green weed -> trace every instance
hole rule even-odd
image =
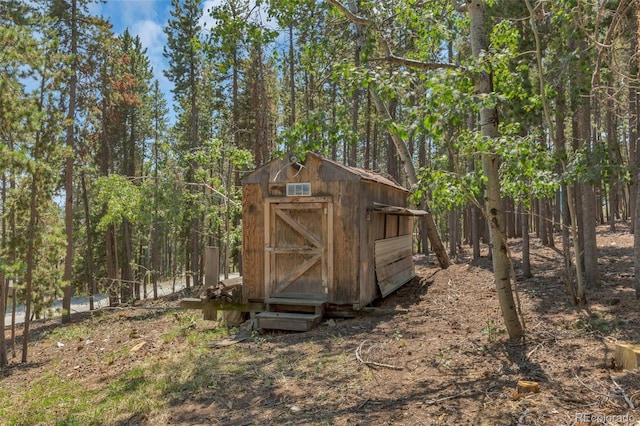
[[[610,319],[606,319],[602,313],[598,312],[591,312],[588,317],[576,320],[573,327],[576,332],[585,332],[589,333],[593,332],[605,335],[613,334],[620,330],[625,323],[623,319],[618,318]]]
[[[507,331],[503,328],[500,328],[495,324],[493,320],[488,320],[485,325],[482,331],[482,334],[487,336],[487,340],[490,342],[494,342],[500,335],[504,335]]]

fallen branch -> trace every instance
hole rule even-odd
[[[627,403],[630,409],[635,409],[634,403],[633,402],[624,389],[616,382],[612,376],[610,376],[611,379],[616,388],[617,388]]]
[[[392,365],[390,364],[380,363],[372,361],[365,361],[361,356],[362,347],[369,341],[365,339],[356,349],[355,353],[357,360],[361,363],[366,365],[371,368],[387,368],[395,370],[403,370],[405,367]]]
[[[539,348],[543,346],[542,342],[535,347],[535,348],[525,355],[525,360],[529,360],[533,353],[537,351]]]
[[[590,387],[581,380],[577,373],[574,373],[574,376],[580,384],[593,393],[604,397],[608,400],[611,398],[611,394],[598,391],[597,391]]]
[[[426,401],[423,403],[427,405],[432,405],[441,402],[449,400],[458,398],[469,394],[473,391],[469,390],[468,390],[460,393],[432,400]]]

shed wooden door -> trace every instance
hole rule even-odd
[[[332,279],[332,260],[333,256],[332,241],[333,214],[331,202],[276,202],[267,200],[266,241],[265,266],[266,298],[285,298],[327,300]]]

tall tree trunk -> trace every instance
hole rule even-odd
[[[66,129],[66,144],[68,148],[68,152],[65,161],[65,177],[64,181],[65,199],[64,211],[65,221],[66,249],[63,278],[64,282],[62,311],[62,323],[68,323],[71,319],[71,309],[72,281],[74,254],[73,245],[74,241],[73,234],[73,170],[75,147],[75,131],[74,133],[77,86],[77,74],[78,62],[77,57],[78,51],[77,44],[78,40],[77,15],[77,0],[71,0],[71,16],[70,20],[71,30],[71,62],[69,92],[68,109],[66,118],[68,123]]]
[[[12,293],[12,307],[11,346],[14,359],[16,355],[16,317],[17,299],[16,288],[13,286]],[[17,220],[15,211],[11,210],[8,217],[9,227],[9,234],[14,237],[17,235]],[[15,176],[10,175],[9,182],[9,191],[11,192],[16,189],[16,183]],[[11,246],[9,253],[9,259],[16,260],[16,248]]]
[[[474,260],[481,258],[480,242],[481,234],[479,225],[481,220],[481,210],[475,205],[470,206],[471,214],[471,228],[473,256]]]
[[[199,148],[198,119],[198,95],[195,62],[195,54],[194,47],[191,48],[190,73],[190,105],[191,147],[193,151]],[[190,230],[191,242],[190,257],[191,263],[190,268],[194,286],[200,284],[200,227],[201,219],[199,214],[195,213],[198,210],[194,208],[194,215],[191,222]],[[237,57],[234,49],[233,57],[234,65],[232,94],[233,98],[233,134],[234,146],[238,147],[239,134],[238,129],[238,113],[237,98],[238,94]],[[195,180],[196,171],[199,167],[195,160],[191,162],[192,172],[192,178],[190,182],[196,183]],[[202,190],[197,186],[193,186],[193,192],[197,193]],[[187,280],[187,287],[189,287],[189,280]]]
[[[293,21],[289,25],[289,67],[290,79],[289,83],[290,95],[290,110],[289,123],[290,127],[294,127],[296,120],[296,102],[295,79],[295,59],[294,38]]]
[[[537,221],[538,225],[538,229],[539,235],[542,245],[549,246],[549,236],[547,232],[547,228],[544,223],[546,219],[545,215],[546,211],[544,207],[544,199],[537,199],[538,213],[538,219]]]
[[[633,219],[635,232],[634,235],[634,256],[635,282],[636,298],[640,298],[640,232],[638,232],[640,225],[640,153],[637,138],[635,144],[636,148],[635,163],[635,189],[636,197],[635,210]],[[640,84],[640,7],[636,1],[634,6],[636,21],[635,29],[636,31],[635,43],[636,51],[633,57],[635,57],[637,62],[635,69],[636,84]],[[636,115],[636,138],[640,136],[640,117],[638,116],[640,100],[636,92],[636,110],[634,111]]]
[[[454,205],[448,212],[449,243],[449,256],[454,259],[457,255],[457,238],[458,240],[457,229],[458,220],[457,213],[457,209]],[[447,137],[447,141],[449,169],[450,172],[455,173],[456,168],[454,163],[455,161],[453,150],[451,148],[452,138]]]
[[[611,169],[609,177],[609,227],[612,232],[616,230],[616,220],[619,216],[618,190],[619,186],[619,180],[618,167],[622,164],[622,160],[619,149],[618,140],[618,133],[617,118],[614,107],[614,96],[613,79],[609,78],[607,91],[606,112],[606,126],[607,132],[606,136],[610,159]]]
[[[33,172],[31,185],[30,204],[29,222],[27,232],[27,246],[26,261],[25,284],[25,314],[23,327],[22,350],[22,355],[21,362],[26,363],[28,359],[28,347],[31,316],[32,295],[34,290],[33,285],[33,278],[35,266],[35,253],[36,249],[35,244],[37,232],[36,228],[38,220],[37,197],[38,190],[37,179],[37,167]],[[36,153],[35,160],[36,162],[39,156]]]
[[[515,238],[516,234],[514,204],[513,200],[509,197],[504,197],[502,200],[503,206],[503,210],[505,214],[505,230],[507,238]]]
[[[522,268],[523,276],[527,278],[532,277],[530,257],[529,218],[529,213],[525,209],[524,204],[520,201],[519,208],[521,219],[522,247]]]
[[[393,137],[390,132],[387,137],[386,149],[387,157],[387,173],[397,181],[402,182],[400,175],[400,171],[398,167],[397,153],[398,149],[393,140]],[[396,99],[391,99],[388,103],[388,108],[390,120],[395,120],[396,116],[396,110],[398,103]],[[406,147],[407,153],[409,153],[408,146],[405,140],[401,140]]]
[[[421,253],[428,254],[429,239],[427,227],[427,222],[424,220],[419,221],[420,237],[420,245]],[[418,147],[418,166],[422,168],[426,167],[427,163],[427,141],[423,137]],[[371,95],[369,92],[369,98]]]
[[[513,295],[511,271],[511,265],[505,238],[504,219],[504,213],[502,209],[499,174],[499,159],[497,155],[492,153],[484,153],[482,157],[483,171],[487,180],[487,187],[485,193],[485,208],[490,229],[494,278],[503,318],[510,340],[520,340],[524,334],[523,326],[520,321]],[[468,0],[467,3],[471,26],[470,31],[472,52],[477,61],[481,61],[483,54],[489,50],[489,43],[485,21],[485,6],[483,0]],[[495,140],[499,137],[497,109],[484,107],[479,110],[482,136]],[[492,75],[486,72],[476,74],[474,83],[476,94],[491,94],[493,90]]]
[[[481,209],[473,202],[470,208],[471,238],[471,242],[474,260],[479,259],[481,256],[480,240],[482,231],[480,226],[483,219]],[[468,116],[467,128],[473,132],[476,128],[476,115],[472,113]],[[470,173],[474,173],[476,169],[476,161],[473,156],[469,156],[468,163],[468,170]]]
[[[555,248],[554,236],[554,232],[553,213],[551,205],[551,199],[547,198],[541,199],[540,208],[540,219],[541,232],[544,232],[545,237],[543,244],[548,247]]]
[[[158,172],[159,162],[159,157],[160,119],[158,108],[154,108],[154,137],[153,148],[154,178],[153,201],[153,218],[151,224],[150,240],[151,266],[151,271],[153,282],[153,297],[156,301],[158,297],[158,277],[160,273],[160,246],[158,229],[159,225],[158,214],[159,188]],[[154,97],[159,91],[159,84],[157,79],[155,82],[155,92]]]
[[[334,102],[331,106],[331,119],[330,123],[332,127],[337,125],[337,109],[338,105]],[[331,143],[331,156],[330,158],[334,161],[338,161],[338,143]],[[331,96],[334,100],[337,95],[337,85],[335,82],[331,82]]]
[[[105,268],[107,273],[108,283],[109,305],[111,307],[116,306],[119,300],[118,298],[117,273],[117,269],[115,266],[115,244],[114,239],[115,227],[110,225],[104,233],[105,243]]]
[[[23,327],[22,350],[22,362],[26,364],[28,357],[28,346],[31,317],[31,310],[32,300],[34,293],[34,285],[33,281],[36,264],[37,239],[38,231],[37,227],[40,220],[40,215],[38,193],[39,189],[40,171],[41,152],[42,136],[41,132],[37,132],[35,139],[35,145],[32,159],[34,166],[31,175],[29,203],[29,218],[26,237],[27,243],[25,264],[26,262],[25,281],[25,314]],[[45,78],[41,80],[40,92],[41,90],[40,108],[42,109],[43,102]],[[4,327],[1,332],[4,334]],[[70,321],[70,309],[69,312],[69,319]],[[2,314],[4,317],[4,310]]]
[[[352,131],[354,135],[349,151],[348,165],[356,167],[357,163],[358,142],[359,138],[357,136],[359,131],[358,127],[358,123],[360,104],[361,90],[359,86],[356,86],[353,92],[351,109]],[[363,34],[361,27],[356,25],[355,27],[356,37],[354,56],[354,64],[357,70],[361,65],[361,47],[364,43]],[[356,0],[349,0],[349,9],[356,14],[357,10]]]
[[[84,170],[81,174],[82,193],[84,208],[85,222],[87,245],[87,262],[86,266],[87,270],[87,281],[89,289],[89,308],[92,312],[94,309],[94,299],[96,292],[96,285],[94,276],[93,263],[93,231],[91,223],[90,209],[86,183],[85,173]]]
[[[259,57],[257,63],[259,78],[258,77],[259,91],[259,111],[256,113],[259,118],[260,127],[258,126],[259,135],[256,139],[260,141],[259,154],[256,158],[258,158],[257,165],[261,165],[269,161],[272,148],[271,137],[271,124],[269,121],[269,101],[266,87],[267,83],[265,80],[265,66],[263,62],[263,46],[259,45],[257,48]]]
[[[9,289],[8,284],[8,280],[5,275],[4,270],[0,270],[0,313],[2,314],[0,318],[0,330],[4,331],[0,335],[0,370],[1,372],[8,363],[8,361],[5,334],[5,318],[7,299]],[[0,247],[4,247],[7,242],[6,190],[7,178],[6,172],[3,170],[1,173],[1,183],[2,185],[0,195]]]
[[[372,153],[372,157],[371,161],[372,165],[372,170],[378,170],[379,166],[379,155],[378,124],[377,120],[373,125],[373,130]],[[370,96],[372,91],[368,91]]]
[[[369,92],[365,95],[367,96],[366,109],[365,137],[365,144],[363,164],[363,168],[370,170],[371,168],[371,134],[372,130],[371,119],[371,96]]]
[[[630,60],[629,65],[629,74],[632,78],[628,85],[628,95],[629,113],[628,118],[629,134],[629,161],[632,177],[636,177],[638,170],[637,166],[639,153],[638,138],[640,134],[640,116],[639,112],[640,104],[639,88],[640,82],[640,60],[637,55],[640,53],[640,42],[638,34],[639,28],[637,15],[640,10],[637,2],[634,2],[630,8],[628,17],[629,23],[629,27],[632,33],[630,40],[629,56]],[[638,183],[637,179],[631,179],[636,183],[629,185],[629,191],[630,197],[629,206],[631,222],[631,233],[634,233],[635,227],[635,221],[636,199],[638,191],[637,187]]]
[[[600,286],[600,280],[598,264],[598,254],[596,232],[596,225],[598,218],[596,196],[593,186],[582,183],[580,187],[582,221],[579,222],[582,226],[581,232],[584,255],[584,275],[586,288],[596,288]],[[574,110],[575,119],[573,133],[575,141],[580,144],[580,148],[584,149],[589,157],[589,163],[592,164],[591,127],[590,103],[589,98],[586,93],[582,98],[577,100],[577,104]],[[576,76],[576,85],[579,87],[585,87],[585,91],[588,90],[584,85],[585,80],[583,72],[578,69]]]
[[[454,259],[457,255],[457,212],[455,207],[452,207],[452,209],[448,211],[448,216],[449,238],[449,256]]]
[[[134,299],[133,282],[134,279],[131,264],[132,266],[132,236],[131,225],[128,219],[123,219],[122,228],[123,238],[122,236],[123,249],[121,263],[121,288],[120,286],[121,294],[121,301],[125,303],[133,303]]]
[[[129,220],[125,218],[122,222],[122,240],[123,246],[121,264],[122,264],[121,285],[121,301],[127,303],[133,303],[137,296],[134,286],[134,274],[132,268],[134,262],[133,253],[133,233],[132,226]],[[123,137],[123,151],[122,173],[130,178],[134,177],[135,173],[135,159],[136,131],[137,121],[135,111],[128,111],[129,123],[128,135]]]

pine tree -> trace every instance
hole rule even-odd
[[[186,142],[183,154],[187,158],[185,166],[186,170],[185,179],[191,193],[184,210],[185,214],[184,234],[185,240],[190,242],[186,245],[185,258],[190,264],[190,274],[187,274],[187,287],[190,287],[190,275],[196,285],[201,283],[201,245],[200,234],[201,214],[197,208],[194,200],[200,189],[195,180],[199,167],[198,163],[187,155],[200,147],[199,132],[199,119],[198,90],[203,61],[202,51],[200,45],[200,31],[199,20],[202,15],[201,0],[172,0],[172,6],[171,17],[165,30],[167,37],[167,44],[164,50],[164,55],[169,59],[170,67],[164,72],[168,79],[174,83],[173,93],[175,101],[183,118],[180,139]]]
[[[57,265],[59,261],[63,245],[58,238],[60,227],[53,201],[54,194],[59,184],[59,168],[62,163],[64,154],[59,142],[63,114],[59,107],[59,100],[56,96],[63,76],[60,70],[64,58],[57,53],[56,39],[47,27],[37,27],[46,36],[41,43],[33,37],[31,27],[15,23],[0,28],[0,60],[0,133],[4,142],[0,145],[0,164],[3,171],[2,182],[10,181],[11,191],[3,193],[2,205],[3,229],[0,251],[1,304],[3,308],[7,277],[19,282],[25,305],[25,317],[22,346],[22,363],[27,361],[31,311],[39,316],[47,301],[42,296],[47,293],[56,295],[61,281]],[[7,361],[4,333],[0,342],[0,366],[4,366]],[[30,79],[38,83],[38,90],[32,93],[25,88],[24,82]],[[5,217],[9,217],[11,233],[7,233]],[[20,17],[20,22],[29,21],[33,15]],[[4,308],[0,324],[4,330]]]

